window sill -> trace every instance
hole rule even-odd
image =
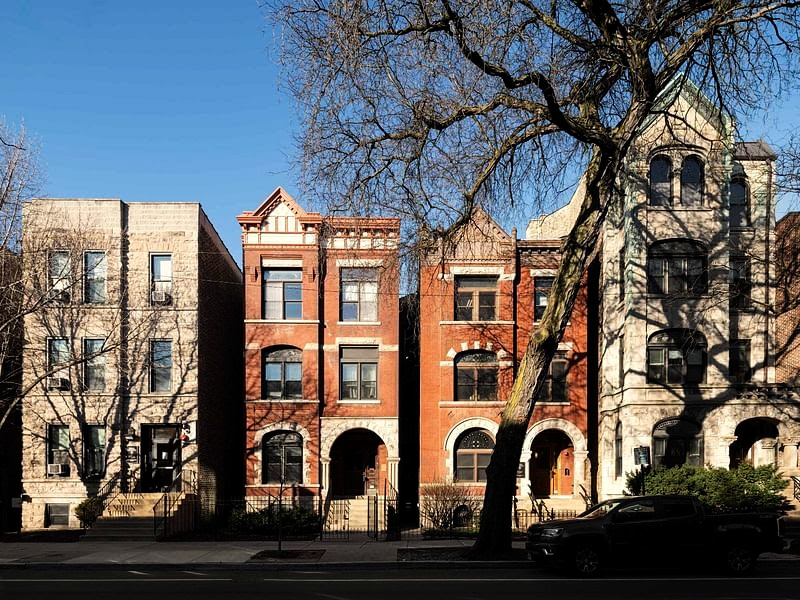
[[[313,399],[300,398],[290,399],[285,399],[257,398],[252,399],[247,399],[246,402],[255,402],[275,404],[276,403],[292,404],[311,403],[317,403],[317,400]]]
[[[503,401],[475,401],[469,400],[455,401],[449,400],[451,401],[440,401],[437,405],[441,408],[448,408],[457,407],[470,408],[478,406],[483,407],[494,407],[503,406],[507,403]]]
[[[746,226],[730,226],[730,231],[733,232],[747,232],[751,233],[755,231],[755,230],[754,226],[750,225]]]
[[[318,324],[321,322],[318,320],[289,319],[282,320],[276,319],[245,319],[244,322],[246,324],[285,324]]]
[[[381,321],[337,321],[337,326],[381,326]]]
[[[471,481],[454,481],[453,483],[458,486],[463,487],[484,487],[487,485],[486,481],[481,481],[477,482]]]
[[[570,406],[572,402],[568,401],[538,401],[534,404],[537,406]]]
[[[339,404],[380,404],[382,400],[376,399],[340,399],[336,402]]]
[[[487,321],[473,320],[469,321],[463,320],[452,320],[450,321],[440,321],[438,325],[474,325],[478,324],[483,325],[512,325],[515,323],[512,321],[503,321],[497,320]]]
[[[648,203],[647,205],[649,209],[661,211],[681,211],[702,212],[706,212],[713,211],[715,208],[708,206],[693,206],[671,205],[663,206],[665,205],[652,205]]]

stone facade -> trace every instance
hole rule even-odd
[[[241,318],[241,273],[198,203],[127,203],[113,199],[36,199],[25,206],[23,229],[24,267],[30,295],[41,295],[41,307],[26,317],[23,356],[23,530],[62,525],[78,526],[73,507],[86,497],[120,491],[156,491],[180,485],[199,493],[208,506],[217,495],[228,495],[237,478],[227,464],[234,464],[240,412],[237,351]]]
[[[792,396],[769,391],[776,379],[773,361],[775,321],[772,310],[775,300],[770,250],[774,227],[774,154],[763,142],[735,143],[733,125],[687,81],[679,78],[663,95],[662,109],[647,121],[629,157],[621,184],[625,195],[606,218],[601,259],[601,311],[599,445],[600,465],[599,486],[603,497],[621,494],[626,484],[625,474],[638,468],[634,460],[634,447],[648,447],[653,464],[692,464],[728,467],[746,461],[755,464],[774,462],[788,473],[797,469],[796,449],[800,409]]]
[[[306,212],[280,187],[254,211],[241,214],[245,295],[245,387],[246,425],[245,496],[283,496],[309,501],[316,497],[354,496],[398,486],[399,289],[397,256],[399,219],[328,217]]]

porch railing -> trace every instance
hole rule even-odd
[[[800,477],[796,476],[790,476],[793,483],[793,495],[796,500],[800,502]]]
[[[195,471],[181,471],[161,497],[153,506],[153,519],[154,537],[166,538],[176,534],[193,530],[197,524],[198,501],[196,496],[197,492],[197,475]]]

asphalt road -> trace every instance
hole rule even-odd
[[[605,599],[692,599],[733,600],[748,599],[773,600],[800,599],[800,573],[795,562],[759,565],[758,573],[748,578],[732,579],[711,575],[657,571],[611,572],[599,579],[577,580],[552,572],[536,569],[428,569],[390,568],[378,570],[318,571],[283,571],[233,570],[179,571],[166,569],[133,571],[127,570],[4,569],[0,574],[0,598],[7,600],[71,599],[154,600],[270,598],[296,600],[458,600]]]

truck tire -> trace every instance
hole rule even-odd
[[[735,576],[741,576],[750,574],[754,570],[756,563],[757,555],[750,545],[742,542],[731,542],[722,547],[722,565],[726,572]]]
[[[569,565],[572,572],[580,577],[593,577],[597,576],[601,573],[604,561],[602,553],[596,545],[588,544],[584,544],[576,545],[571,551]]]

